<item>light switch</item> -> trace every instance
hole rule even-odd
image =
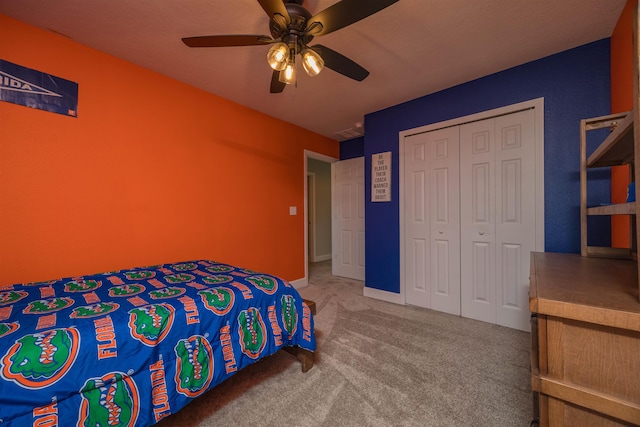
[[[290,205],[289,210],[290,215],[297,215],[297,210],[296,206],[291,206]]]

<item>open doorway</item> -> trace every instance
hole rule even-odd
[[[305,269],[305,277],[308,283],[312,267],[323,268],[328,264],[330,269],[332,254],[331,195],[331,164],[339,159],[308,151],[305,151]]]

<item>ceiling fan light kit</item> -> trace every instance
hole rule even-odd
[[[303,66],[307,74],[312,77],[318,75],[324,67],[324,61],[320,55],[316,52],[309,48],[303,49],[301,54],[303,62]]]
[[[291,47],[284,43],[280,42],[270,48],[267,54],[267,61],[272,69],[280,72],[279,81],[286,84],[294,84],[296,81],[296,69],[295,56],[297,53],[297,47],[295,44]],[[315,76],[320,73],[324,66],[324,61],[318,53],[308,48],[304,48],[300,54],[302,59],[303,66],[306,72],[310,76]]]
[[[362,81],[368,76],[369,72],[353,61],[339,53],[321,45],[308,46],[314,37],[321,36],[345,27],[376,13],[399,0],[341,0],[313,16],[302,6],[303,0],[257,0],[269,17],[269,27],[272,38],[262,35],[217,35],[182,38],[183,42],[190,47],[213,47],[246,46],[273,44],[267,53],[267,62],[273,70],[270,93],[281,93],[287,84],[296,84],[296,55],[300,55],[304,69],[309,76],[316,76],[325,66],[336,72],[357,81]]]
[[[287,61],[285,69],[279,73],[279,81],[285,84],[296,84],[297,71],[294,57],[291,60]]]
[[[281,42],[273,45],[269,50],[267,54],[267,61],[271,68],[278,71],[281,71],[285,69],[289,55],[289,49],[287,45]]]

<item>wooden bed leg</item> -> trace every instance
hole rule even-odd
[[[314,352],[298,347],[284,347],[283,349],[289,353],[293,355],[301,362],[302,368],[302,372],[305,373],[313,367],[314,361]],[[304,303],[308,306],[313,316],[316,314],[316,303],[311,300],[304,299]]]
[[[315,301],[310,300],[306,299],[303,299],[304,303],[308,306],[312,314],[312,315],[316,315],[316,305]]]
[[[302,368],[302,372],[305,373],[313,367],[314,361],[314,352],[298,347],[284,347],[283,349],[289,353],[293,355],[301,362]]]

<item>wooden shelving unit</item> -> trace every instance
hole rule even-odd
[[[634,111],[626,112],[582,120],[580,125],[581,129],[580,164],[581,192],[581,256],[592,256],[631,259],[635,250],[635,245],[628,249],[588,246],[587,240],[588,234],[587,217],[593,215],[636,215],[637,210],[635,202],[592,207],[587,207],[587,170],[591,168],[609,167],[613,166],[636,163],[636,154],[634,136]],[[592,154],[587,157],[587,131],[610,128],[611,132]],[[633,235],[630,241],[635,242],[636,240]]]
[[[637,261],[637,243],[640,239],[640,216],[638,212],[640,205],[640,182],[635,187],[635,202],[591,207],[587,207],[587,170],[591,168],[608,167],[629,164],[630,180],[635,182],[640,176],[640,44],[639,26],[640,4],[634,13],[633,24],[633,109],[627,112],[582,120],[581,125],[580,167],[581,189],[581,255],[587,257],[601,257],[631,259],[635,259],[640,278],[640,265]],[[627,249],[588,246],[587,240],[588,234],[587,218],[592,215],[631,215],[631,248]],[[587,158],[586,139],[589,130],[608,128],[612,131],[599,146]],[[640,291],[640,279],[635,288]]]

